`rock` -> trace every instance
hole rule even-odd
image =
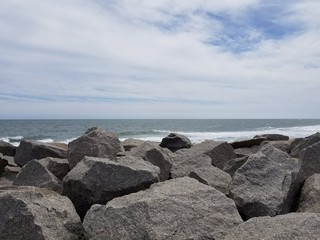
[[[307,178],[315,173],[320,173],[320,142],[316,142],[318,143],[313,144],[310,146],[305,148],[300,152],[300,156],[299,158],[301,162],[302,167],[305,177],[306,178]]]
[[[76,240],[81,239],[85,239],[84,237],[82,224],[71,202],[68,198],[51,191],[44,189],[32,187],[9,187],[5,188],[0,188],[0,239],[7,240],[33,240],[56,239]]]
[[[241,148],[235,149],[236,156],[239,157],[244,157],[244,156],[248,157],[256,153],[260,150],[260,146],[252,146],[254,147],[246,148]]]
[[[252,217],[263,216],[273,216],[290,212],[294,207],[296,198],[303,181],[303,175],[301,170],[301,166],[297,159],[293,159],[286,153],[273,147],[269,144],[267,144],[262,147],[261,151],[249,157],[245,164],[242,165],[235,173],[232,181],[230,185],[230,197],[234,199],[241,215],[242,215],[243,219],[248,219]]]
[[[177,153],[171,155],[171,161],[172,165],[170,174],[172,179],[173,178],[177,178],[187,176],[195,169],[205,167],[210,167],[212,166],[211,162],[211,158],[207,155],[192,151],[193,150],[183,149],[185,150],[180,150],[176,152]]]
[[[17,148],[16,153],[14,159],[15,163],[21,167],[28,163],[30,161],[34,159],[40,159],[48,157],[61,158],[67,158],[67,150],[66,148],[62,148],[50,143],[44,143],[32,141],[28,141],[22,140],[20,143],[19,147]]]
[[[260,135],[257,135],[253,138],[258,139],[262,139],[264,138],[265,140],[272,141],[284,141],[289,140],[289,137],[281,134],[264,134]]]
[[[223,170],[225,163],[231,159],[236,158],[236,155],[233,148],[229,143],[225,142],[220,142],[209,140],[207,140],[199,144],[197,144],[191,147],[191,150],[206,154],[206,155],[210,156],[213,165]]]
[[[108,158],[115,161],[118,152],[124,151],[120,141],[115,133],[109,132],[103,129],[99,128],[89,128],[85,133],[85,134],[71,142],[68,145],[69,150],[68,155],[69,165],[71,169],[86,156],[89,156],[103,158]]]
[[[255,138],[253,139],[238,141],[231,143],[231,145],[234,149],[243,148],[250,148],[254,146],[259,146],[262,142],[266,140],[265,138]]]
[[[189,148],[191,147],[191,143],[190,139],[183,135],[175,133],[170,133],[167,137],[163,138],[160,144],[161,147],[166,148],[167,148],[173,152],[185,148]]]
[[[8,164],[8,161],[5,159],[4,159],[2,154],[0,152],[0,177],[5,168]]]
[[[276,148],[281,150],[287,153],[290,153],[290,149],[292,142],[291,140],[286,141],[282,140],[280,141],[270,141],[269,143]]]
[[[39,162],[45,167],[60,180],[62,181],[63,179],[67,174],[70,171],[68,159],[53,158],[49,157],[48,158],[40,159]]]
[[[247,161],[248,157],[249,156],[245,156],[241,157],[229,160],[225,165],[223,171],[233,176],[236,171]]]
[[[257,240],[261,239],[270,240],[285,240],[289,239],[300,240],[314,240],[319,239],[320,233],[320,214],[312,213],[292,213],[273,217],[261,217],[253,218],[241,224],[230,230],[223,240]]]
[[[229,190],[228,187],[232,179],[230,175],[227,173],[213,166],[208,166],[210,167],[204,167],[195,169],[190,172],[189,177],[196,179],[200,182],[207,185],[211,186],[225,194],[229,194]]]
[[[155,184],[149,189],[118,198],[108,202],[106,206],[102,205],[95,205],[88,211],[83,224],[87,234],[88,239],[110,239],[117,240],[146,239],[168,240],[181,239],[221,239],[225,232],[242,222],[233,201],[217,190],[188,177],[184,177]]]
[[[14,156],[16,151],[16,147],[9,143],[5,142],[1,140],[0,141],[0,153],[2,153],[4,155],[10,156]]]
[[[88,209],[94,204],[104,204],[116,197],[120,196],[148,188],[151,184],[159,181],[160,169],[138,157],[129,156],[117,159],[117,162],[113,160],[90,157],[86,157],[81,161],[67,174],[63,180],[63,194],[69,197],[75,205],[75,207],[81,218],[83,218]]]
[[[57,192],[60,193],[62,192],[62,182],[57,178],[47,169],[39,162],[37,160],[33,160],[29,162],[21,169],[21,170],[13,183],[13,185],[22,186],[32,186],[44,188],[52,190]]]
[[[154,148],[160,149],[158,148],[160,148],[158,143],[153,142],[149,141],[145,141],[144,143],[137,147],[130,150],[129,155],[137,157],[140,157],[144,159],[146,158],[146,152]]]
[[[169,179],[172,166],[172,163],[170,155],[171,152],[169,150],[158,147],[159,148],[154,148],[150,150],[147,151],[145,155],[145,160],[149,162],[158,167],[159,167],[160,171],[160,181],[164,181],[168,179]]]
[[[293,157],[298,158],[300,154],[300,153],[303,149],[312,145],[320,141],[320,134],[319,132],[317,133],[307,137],[300,140],[293,141],[291,148],[291,153],[289,154]]]
[[[14,167],[18,166],[14,161],[14,157],[10,156],[3,156],[2,158],[6,160],[7,160],[8,164],[8,166],[10,166]]]
[[[138,139],[128,138],[130,139],[127,139],[122,142],[122,146],[123,146],[125,151],[129,151],[133,148],[137,147],[143,144],[145,141]]]
[[[320,201],[319,203],[320,195],[320,174],[313,174],[313,175],[306,179],[306,181],[305,181],[301,192],[300,201],[299,205],[298,212],[309,212],[320,213]]]

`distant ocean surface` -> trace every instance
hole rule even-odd
[[[221,119],[205,120],[178,120],[173,120],[0,120],[0,140],[8,142],[18,147],[21,140],[37,140],[43,142],[60,142],[67,143],[82,135],[88,128],[97,126],[117,133],[120,139],[135,138],[144,140],[159,141],[171,132],[179,133],[185,135],[194,143],[198,143],[208,139],[232,142],[238,140],[249,139],[259,134],[274,133],[284,134],[292,138],[299,137],[305,137],[320,131],[320,119],[282,119],[278,120],[274,119],[245,119],[229,119],[225,120]]]

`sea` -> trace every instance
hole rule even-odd
[[[235,141],[249,139],[256,135],[263,134],[274,133],[286,135],[292,138],[305,137],[320,131],[320,119],[128,119],[97,119],[73,120],[69,119],[67,120],[0,120],[0,139],[13,145],[18,146],[21,140],[35,140],[46,143],[55,142],[68,143],[82,135],[88,128],[95,127],[100,127],[118,134],[121,141],[131,138],[154,141],[160,142],[162,138],[173,132],[185,135],[190,139],[192,143],[198,143],[207,140],[212,140],[232,142]]]

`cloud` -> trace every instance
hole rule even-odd
[[[318,79],[320,71],[320,21],[316,14],[320,4],[316,1],[271,1],[265,2],[254,0],[203,1],[134,0],[102,1],[67,0],[69,1],[2,0],[0,12],[0,73],[1,77],[0,102],[3,118],[19,117],[48,118],[43,109],[48,107],[55,110],[50,118],[100,117],[131,118],[151,117],[162,118],[213,118],[226,117],[231,118],[274,117],[320,117],[312,107],[319,103],[317,90],[320,86]],[[109,114],[101,112],[99,108],[108,109]],[[301,116],[297,112],[297,108],[301,108]],[[19,115],[10,109],[21,111]]]

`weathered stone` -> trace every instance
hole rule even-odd
[[[38,142],[21,140],[19,147],[17,148],[14,160],[16,164],[22,167],[30,161],[34,159],[40,159],[48,157],[63,158],[67,158],[67,148],[63,148],[50,143],[44,143]]]
[[[5,167],[8,165],[8,161],[5,159],[3,157],[2,153],[0,153],[0,177],[2,173],[3,172]]]
[[[94,204],[104,204],[116,197],[120,196],[148,188],[151,184],[159,181],[160,169],[138,157],[127,156],[129,157],[118,158],[117,161],[106,159],[90,157],[86,157],[81,161],[67,174],[63,180],[63,194],[69,197],[72,201],[80,216],[83,217],[89,208]]]
[[[310,177],[305,180],[301,193],[299,206],[298,211],[301,212],[309,212],[320,213],[320,200],[319,202],[320,196],[320,174],[314,174]]]
[[[226,163],[224,168],[223,171],[231,175],[232,177],[234,174],[237,170],[238,169],[247,161],[248,157],[249,156],[243,156],[243,157],[232,159],[230,160]]]
[[[255,139],[250,139],[246,140],[238,141],[231,143],[231,145],[234,149],[243,148],[250,148],[254,146],[259,146],[262,142],[266,140],[265,138],[253,138]]]
[[[212,166],[211,162],[212,162],[211,158],[207,155],[187,149],[183,149],[185,150],[180,150],[176,152],[177,153],[171,155],[171,161],[172,165],[170,174],[172,179],[173,178],[177,178],[187,176],[195,169],[204,167],[208,167]]]
[[[262,239],[267,240],[287,240],[291,239],[298,240],[315,240],[319,239],[320,235],[320,214],[314,213],[291,213],[289,214],[281,215],[274,217],[261,217],[253,218],[237,226],[230,230],[223,240],[258,240]]]
[[[37,160],[33,160],[29,162],[21,169],[21,170],[13,183],[13,185],[22,186],[32,186],[44,188],[52,190],[57,192],[60,193],[62,192],[62,182],[57,178],[47,169],[39,162]]]
[[[217,190],[209,186],[200,183],[194,179],[184,177],[159,183],[152,185],[150,189],[118,198],[108,202],[106,206],[102,205],[94,205],[88,212],[84,220],[84,227],[86,231],[88,239],[107,239],[120,240],[143,239],[148,240],[155,239],[160,240],[191,239],[221,239],[225,232],[231,228],[243,222],[242,221],[233,201]]]
[[[149,141],[145,141],[145,142],[137,147],[133,148],[129,151],[129,155],[137,157],[140,157],[144,159],[146,158],[146,152],[154,148],[155,148],[159,149],[160,147],[158,143]]]
[[[320,173],[320,142],[318,142],[305,148],[300,152],[300,156],[299,158],[301,162],[302,167],[305,177],[306,178],[307,178],[315,173]]]
[[[10,156],[14,156],[16,151],[16,147],[9,143],[5,142],[1,140],[0,141],[0,153],[2,153],[4,155]]]
[[[164,181],[168,179],[169,179],[170,175],[171,167],[172,167],[172,163],[170,155],[171,152],[169,150],[160,148],[154,148],[152,149],[147,151],[145,156],[145,160],[149,162],[158,167],[159,167],[160,171],[160,181]]]
[[[232,179],[231,176],[227,173],[213,166],[208,166],[210,167],[204,167],[195,169],[190,172],[189,177],[197,179],[200,182],[207,185],[211,186],[225,194],[229,194],[229,190],[228,187]]]
[[[40,159],[39,162],[45,167],[60,180],[64,180],[63,179],[67,174],[70,170],[68,159],[53,158],[49,157],[48,158]]]
[[[289,137],[281,134],[264,134],[260,135],[257,135],[253,138],[258,139],[264,139],[270,141],[282,141],[289,140]]]
[[[283,141],[270,141],[269,143],[276,148],[281,150],[287,153],[290,153],[290,149],[292,142],[292,140],[286,140],[288,141],[281,140]]]
[[[138,139],[128,138],[130,139],[127,139],[122,142],[122,146],[123,146],[125,151],[129,151],[133,148],[137,147],[143,144],[145,141]]]
[[[320,134],[318,131],[317,133],[307,137],[300,140],[293,141],[291,148],[291,153],[289,154],[293,157],[298,158],[300,154],[300,153],[303,149],[312,145],[320,141]]]
[[[52,191],[44,189],[32,187],[9,187],[5,188],[0,188],[0,239],[7,240],[33,240],[56,239],[74,240],[85,239],[84,237],[82,224],[70,200],[66,197],[60,195]]]
[[[103,129],[99,128],[89,128],[85,133],[85,134],[78,138],[68,144],[69,149],[68,154],[69,165],[71,169],[86,156],[98,157],[103,158],[108,158],[113,160],[116,159],[118,152],[124,151],[120,141],[115,133],[109,132]]]
[[[160,146],[164,148],[168,148],[170,151],[174,152],[178,150],[191,147],[191,143],[190,139],[183,135],[175,133],[170,133],[167,137],[163,138],[160,144]]]
[[[248,157],[256,153],[260,150],[260,146],[252,146],[254,147],[246,148],[241,148],[235,149],[236,156],[239,157],[244,157],[244,156]]]
[[[262,147],[261,151],[249,157],[245,164],[242,165],[235,173],[230,186],[231,198],[233,198],[237,205],[240,213],[244,219],[248,219],[252,217],[263,216],[273,216],[290,212],[294,206],[297,195],[303,181],[303,175],[301,170],[301,166],[297,159],[293,159],[286,153],[273,147],[269,144],[267,144]]]

